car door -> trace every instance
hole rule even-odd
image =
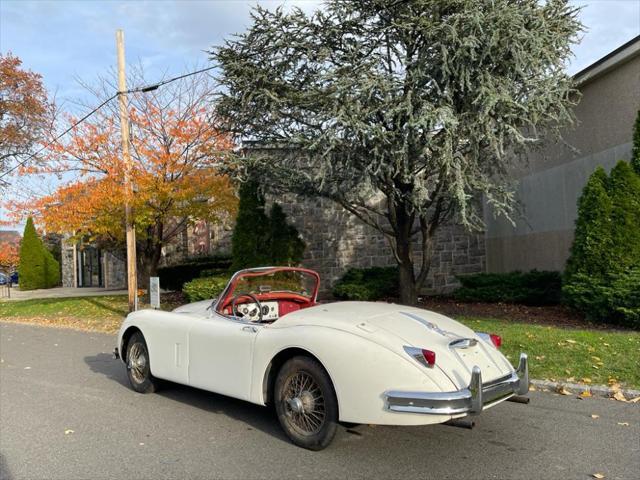
[[[152,374],[159,378],[183,384],[188,384],[188,333],[194,318],[189,315],[158,311],[146,311],[139,322],[143,332],[149,353]]]
[[[209,318],[200,318],[193,322],[189,334],[189,385],[240,399],[248,400],[250,396],[253,349],[256,338],[263,326],[229,319],[214,312]]]

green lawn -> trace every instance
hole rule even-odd
[[[555,327],[513,322],[505,320],[478,318],[459,318],[460,321],[476,331],[499,334],[502,338],[502,352],[510,359],[513,364],[517,364],[520,352],[527,352],[530,362],[530,373],[532,378],[581,383],[604,384],[619,383],[624,386],[640,388],[640,332],[622,331],[610,331]]]
[[[502,352],[515,364],[521,351],[528,352],[530,361],[531,378],[598,384],[618,383],[633,388],[640,388],[640,332],[595,330],[534,325],[498,319],[465,317],[458,319],[474,330],[499,334],[503,340]],[[98,296],[71,298],[0,302],[0,319],[4,320],[109,332],[116,332],[127,311],[127,296]],[[163,301],[163,308],[168,310],[177,306]]]

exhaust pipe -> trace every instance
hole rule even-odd
[[[507,399],[507,401],[512,402],[524,404],[529,404],[531,398],[524,396],[515,395]]]
[[[444,425],[461,428],[469,429],[473,429],[475,425],[475,421],[464,418],[461,418],[457,419],[452,419],[448,421],[443,423],[443,425]]]

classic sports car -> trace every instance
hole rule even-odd
[[[188,385],[262,405],[274,405],[283,430],[294,443],[305,448],[316,450],[326,447],[334,437],[338,423],[398,425],[420,425],[441,423],[478,413],[510,397],[528,392],[528,367],[526,354],[521,354],[516,370],[499,351],[501,337],[476,332],[445,316],[421,309],[386,303],[356,302],[316,303],[320,277],[316,272],[301,268],[269,267],[238,271],[217,299],[188,304],[172,311],[142,310],[130,314],[120,328],[115,355],[124,361],[133,390],[143,393],[153,392],[161,379]]]

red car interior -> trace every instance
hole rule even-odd
[[[255,277],[272,275],[281,272],[300,272],[311,276],[315,281],[315,285],[310,296],[303,295],[298,293],[286,291],[262,292],[254,292],[253,294],[260,302],[273,301],[278,301],[278,316],[281,317],[289,313],[316,305],[317,294],[319,286],[319,277],[317,273],[311,270],[301,268],[289,267],[275,267],[271,269],[259,269],[240,272],[233,278],[230,286],[224,294],[225,295],[218,308],[218,312],[228,315],[232,314],[232,305],[235,295],[235,291],[237,286],[240,281],[248,277]],[[242,292],[236,302],[238,306],[245,303],[253,303],[253,299],[248,296],[243,296]]]

